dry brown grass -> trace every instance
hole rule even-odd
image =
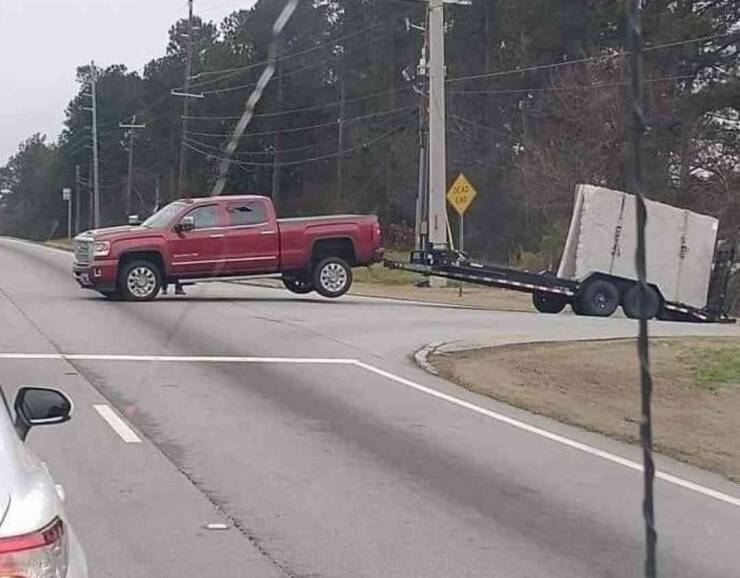
[[[524,409],[633,443],[638,442],[639,404],[639,382],[634,340],[606,341],[516,345],[433,356],[430,361],[447,378],[475,391]],[[740,482],[740,338],[661,338],[652,340],[652,364],[654,376],[654,427],[656,450]]]

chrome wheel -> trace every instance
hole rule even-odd
[[[141,299],[147,298],[156,290],[157,280],[155,272],[150,268],[143,266],[139,266],[132,269],[127,276],[126,281],[128,291],[134,296]]]
[[[346,270],[340,263],[332,262],[324,266],[321,271],[320,280],[322,288],[332,293],[337,293],[343,291],[348,281],[348,276]]]

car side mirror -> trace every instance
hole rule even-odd
[[[72,402],[64,393],[55,389],[39,387],[22,387],[17,393],[14,403],[16,418],[14,425],[21,439],[25,440],[31,428],[36,426],[60,424],[70,420],[72,409]]]
[[[195,229],[195,225],[194,220],[192,216],[184,216],[181,220],[176,226],[176,230],[179,232],[184,232],[191,231]]]
[[[137,226],[141,224],[141,220],[139,216],[140,215],[129,215],[128,220],[128,224],[133,226]]]

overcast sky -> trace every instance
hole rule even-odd
[[[54,140],[61,130],[65,107],[78,89],[75,79],[76,67],[93,59],[102,66],[123,62],[130,69],[141,70],[146,62],[165,53],[168,29],[178,17],[187,17],[187,0],[0,0],[0,165],[15,152],[20,142],[37,131]],[[195,13],[217,22],[235,9],[250,7],[256,0],[194,0]]]

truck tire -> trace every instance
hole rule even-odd
[[[648,286],[644,305],[640,302],[640,285],[634,284],[628,289],[623,298],[622,306],[625,316],[631,319],[651,319],[656,317],[660,313],[662,306],[661,298],[658,292],[652,287]]]
[[[319,262],[314,271],[313,278],[313,284],[316,290],[321,296],[329,298],[338,298],[347,292],[351,286],[353,278],[351,268],[345,260],[338,257],[329,257]]]
[[[532,296],[533,305],[538,312],[548,314],[557,314],[563,311],[563,310],[567,304],[567,298],[562,295],[550,293],[546,293],[541,291],[535,291]]]
[[[607,280],[596,278],[585,282],[574,299],[574,311],[578,314],[589,316],[602,317],[609,317],[615,312],[619,305],[620,301],[620,297],[619,292],[616,286]]]
[[[282,282],[286,289],[293,293],[302,295],[311,293],[314,289],[313,282],[308,277],[298,276],[282,276]]]
[[[150,261],[146,260],[135,260],[127,263],[121,268],[118,286],[124,300],[129,301],[149,301],[154,299],[158,294],[160,290],[162,282],[161,273],[156,265]]]

